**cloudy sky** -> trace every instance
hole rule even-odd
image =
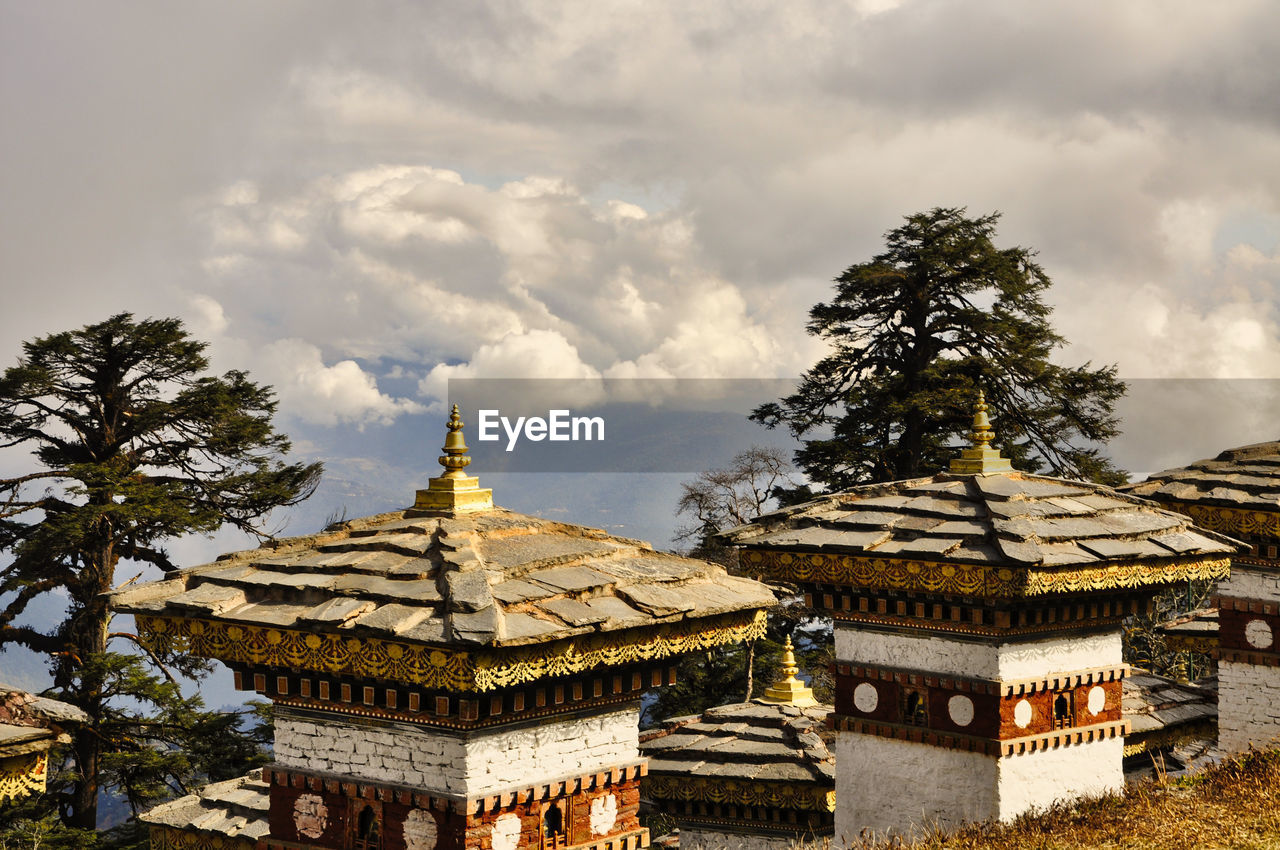
[[[118,311],[183,317],[223,368],[246,368],[279,391],[282,426],[334,472],[320,514],[338,504],[357,515],[406,500],[410,483],[431,474],[449,377],[795,377],[821,354],[802,329],[806,312],[847,264],[868,258],[905,214],[940,205],[1002,211],[1001,243],[1033,246],[1054,280],[1055,323],[1071,342],[1063,361],[1117,363],[1126,378],[1275,378],[1280,372],[1276,287],[1280,277],[1280,31],[1268,2],[997,2],[986,0],[793,0],[787,3],[585,2],[350,3],[346,2],[72,3],[4,0],[0,15],[0,363],[12,363],[23,339],[96,321]],[[631,490],[654,517],[669,517],[674,481],[660,477],[569,484],[510,483],[506,505],[590,513],[603,491]],[[640,525],[664,544],[665,518]]]

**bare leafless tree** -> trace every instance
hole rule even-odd
[[[732,552],[712,540],[713,535],[727,528],[745,523],[769,509],[775,489],[796,487],[792,465],[783,450],[775,447],[754,446],[733,456],[727,466],[703,470],[691,481],[681,483],[682,492],[675,513],[691,521],[677,529],[675,539],[689,546],[689,554],[724,564],[732,563]]]

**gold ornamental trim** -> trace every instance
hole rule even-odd
[[[0,801],[44,792],[46,788],[48,765],[47,753],[41,752],[0,759]]]
[[[783,551],[772,549],[749,549],[740,553],[741,562],[748,571],[757,571],[774,580],[824,583],[880,589],[904,590],[990,598],[1028,598],[1062,593],[1136,588],[1195,579],[1223,579],[1229,574],[1230,558],[1215,558],[1192,561],[1129,562],[1061,569],[1035,569],[890,558],[861,557],[845,554]]]
[[[150,850],[254,850],[257,844],[255,840],[207,832],[166,827],[153,826],[150,830]]]
[[[676,775],[650,773],[645,783],[645,795],[656,799],[743,805],[825,812],[835,812],[835,790],[821,786],[794,782],[765,782],[690,776],[686,774]]]
[[[208,620],[136,615],[137,626],[148,646],[160,652],[181,651],[230,663],[251,664],[397,681],[433,689],[461,692],[485,692],[542,679],[669,657],[763,637],[767,614],[757,610],[663,624],[648,629],[587,635],[542,645],[480,650],[466,650],[380,639]]]
[[[1220,580],[1229,577],[1231,560],[1228,556],[1191,562],[1180,562],[1149,564],[1131,562],[1101,566],[1084,566],[1072,569],[1049,572],[1030,570],[1026,584],[1026,596],[1036,596],[1057,593],[1109,589],[1125,589],[1192,580]]]
[[[1230,535],[1235,534],[1268,536],[1280,539],[1280,509],[1272,511],[1251,510],[1179,501],[1159,501],[1166,508],[1193,518],[1196,525],[1217,532]]]

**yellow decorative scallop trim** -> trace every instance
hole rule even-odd
[[[1006,596],[1021,595],[1019,581],[1021,571],[1010,568],[993,568],[981,565],[955,564],[914,560],[859,557],[843,554],[792,552],[767,549],[749,549],[740,553],[741,562],[748,572],[759,571],[773,579],[859,586],[873,588],[912,589],[972,596]]]
[[[893,589],[992,598],[1025,598],[1067,592],[1125,589],[1196,579],[1220,579],[1228,576],[1230,560],[1223,558],[1178,562],[1128,562],[1115,564],[1087,565],[1065,569],[1033,569],[805,552],[791,552],[767,549],[749,549],[740,553],[741,563],[748,572],[757,572],[775,580],[811,582],[881,589]]]
[[[1192,518],[1196,525],[1219,533],[1267,536],[1280,538],[1280,508],[1275,512],[1232,508],[1177,501],[1160,501],[1167,508]]]
[[[229,662],[392,680],[439,690],[483,692],[553,677],[662,658],[757,639],[765,633],[766,614],[762,611],[749,611],[658,625],[647,630],[593,634],[543,645],[470,651],[386,640],[207,620],[137,615],[138,628],[147,644],[161,652],[178,651]]]
[[[1028,571],[1025,596],[1037,596],[1055,593],[1111,589],[1125,589],[1190,580],[1219,580],[1227,578],[1230,572],[1230,558],[1217,558],[1195,562],[1147,564],[1132,562],[1099,566],[1087,565],[1075,568],[1050,572]]]
[[[48,763],[47,754],[42,752],[13,757],[0,760],[0,801],[40,793],[46,790]]]
[[[682,775],[651,774],[645,779],[645,795],[659,799],[719,803],[794,809],[810,811],[835,812],[835,790],[809,784],[723,779]]]

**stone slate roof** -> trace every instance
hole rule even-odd
[[[162,804],[139,816],[139,820],[153,827],[168,827],[186,832],[197,831],[228,839],[238,839],[252,843],[268,834],[269,785],[262,780],[259,770],[246,776],[207,785],[196,793]]]
[[[642,754],[649,758],[649,777],[712,778],[729,782],[761,782],[817,785],[827,790],[834,789],[835,756],[829,751],[825,719],[833,708],[824,705],[802,706],[755,701],[710,708],[702,714],[668,720],[661,728],[642,733],[640,747]]]
[[[1178,739],[1205,733],[1206,724],[1216,724],[1218,715],[1216,679],[1205,680],[1199,683],[1180,683],[1135,667],[1123,681],[1122,709],[1125,718],[1132,725],[1125,744],[1131,746],[1146,739],[1158,743],[1170,743]]]
[[[1196,610],[1164,622],[1157,627],[1157,631],[1165,637],[1171,648],[1184,648],[1205,651],[1218,644],[1220,623],[1218,607]]]
[[[1105,486],[1018,472],[968,476],[940,473],[930,477],[860,487],[761,516],[747,524],[721,533],[725,542],[746,547],[835,553],[998,566],[1051,567],[1121,561],[1149,561],[1226,556],[1238,548],[1230,538],[1195,526],[1184,516]]]
[[[1223,451],[1213,459],[1200,460],[1186,466],[1153,474],[1144,481],[1125,487],[1127,491],[1139,496],[1156,500],[1208,504],[1262,511],[1280,511],[1280,442],[1267,442]]]
[[[0,683],[0,758],[4,758],[44,751],[55,743],[67,743],[70,739],[63,729],[65,725],[87,721],[89,717],[80,709],[67,703],[36,696],[16,687]]]
[[[540,643],[585,634],[637,628],[773,606],[775,598],[763,584],[731,576],[720,566],[654,551],[646,542],[611,536],[602,530],[550,521],[497,508],[453,517],[422,516],[410,509],[338,524],[318,535],[280,540],[263,548],[225,556],[214,563],[182,571],[167,579],[115,593],[112,602],[117,611],[175,618],[196,618],[345,635],[390,638],[410,643],[509,646]]]

